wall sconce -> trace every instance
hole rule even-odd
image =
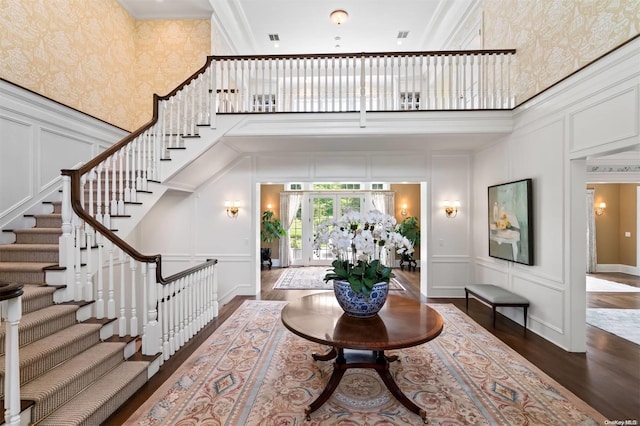
[[[451,202],[448,200],[444,200],[443,203],[445,211],[446,217],[449,218],[454,218],[456,217],[458,212],[458,208],[460,207],[460,201],[458,200]]]
[[[402,216],[407,216],[408,213],[407,208],[407,204],[405,203],[403,203],[401,207],[401,211],[400,212]]]
[[[601,204],[600,202],[597,208],[596,206],[595,213],[596,215],[600,216],[605,213],[606,208],[606,204],[605,202],[601,202]]]
[[[270,203],[266,205],[266,209],[269,211],[273,210],[272,209],[272,203],[271,205]]]
[[[224,204],[226,209],[227,215],[232,218],[236,218],[238,214],[239,210],[239,201],[230,201],[226,200]]]

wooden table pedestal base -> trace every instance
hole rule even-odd
[[[427,425],[426,411],[420,408],[412,401],[400,390],[389,371],[389,363],[399,360],[397,356],[386,356],[383,351],[374,351],[354,350],[338,348],[333,348],[326,354],[313,354],[314,360],[328,361],[335,358],[333,372],[325,388],[322,392],[305,410],[306,420],[310,420],[311,413],[321,407],[329,398],[337,387],[346,370],[352,368],[373,368],[378,374],[391,394],[409,410],[419,415]]]

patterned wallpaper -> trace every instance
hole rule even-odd
[[[206,58],[210,53],[210,40],[211,26],[209,20],[151,20],[136,22],[136,74],[135,92],[136,96],[136,107],[135,128],[139,127],[151,119],[153,94],[166,95],[205,64]]]
[[[135,58],[133,37],[135,20],[113,0],[0,0],[0,14],[2,21],[0,28],[0,77],[64,104],[106,121],[124,128],[130,128],[132,107],[129,100],[134,78],[131,73],[126,72]]]
[[[2,21],[0,28],[0,77],[88,114],[128,130],[134,130],[151,118],[153,93],[166,94],[204,64],[210,51],[210,20],[148,21],[136,21],[114,0],[0,0],[0,14]]]
[[[515,91],[518,95],[516,103],[520,103],[631,38],[640,33],[640,2],[636,0],[484,0],[484,49],[516,48],[517,52]]]

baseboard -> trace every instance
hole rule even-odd
[[[596,272],[609,272],[624,273],[632,275],[640,276],[640,268],[636,266],[625,265],[619,264],[597,264],[596,268]]]

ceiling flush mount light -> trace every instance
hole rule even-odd
[[[445,211],[446,217],[449,218],[454,218],[457,216],[458,210],[460,206],[460,201],[458,200],[451,202],[448,200],[444,200],[443,203]]]
[[[601,202],[595,210],[596,215],[600,216],[604,214],[606,209],[606,204],[605,202]]]
[[[348,19],[348,13],[344,10],[339,9],[331,12],[329,16],[331,21],[337,25],[339,26],[345,23]]]
[[[239,201],[231,201],[227,200],[224,204],[226,209],[227,215],[232,218],[236,218],[238,214],[239,210]]]

